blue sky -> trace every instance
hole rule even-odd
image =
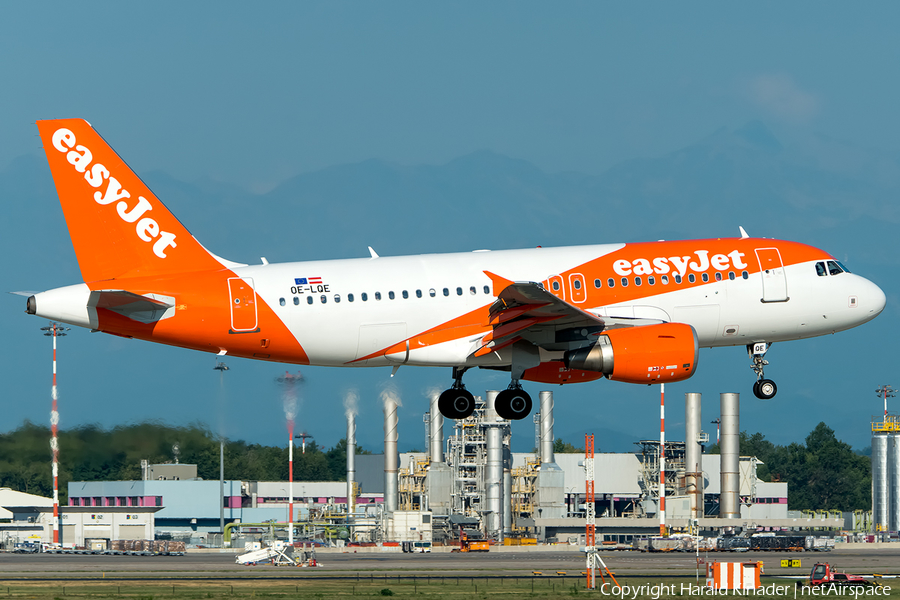
[[[888,154],[900,152],[898,6],[893,3],[716,3],[480,2],[122,3],[86,1],[73,4],[35,2],[6,5],[1,25],[0,171],[18,156],[41,154],[35,119],[86,117],[139,174],[160,170],[186,181],[214,180],[261,192],[298,173],[375,158],[412,165],[441,163],[482,148],[525,160],[549,172],[574,171],[595,175],[627,159],[662,156],[721,129],[758,119],[787,139],[817,134]],[[107,425],[153,417],[176,423],[221,421],[229,436],[260,441],[283,437],[274,378],[284,369],[241,361],[233,365],[226,393],[219,392],[210,356],[77,331],[61,343],[73,354],[63,389],[75,406],[62,425],[97,421]],[[27,418],[44,423],[46,340],[30,332],[42,324],[21,314],[20,299],[9,297],[2,303],[7,342],[17,349],[4,366],[5,431]],[[745,426],[782,443],[803,437],[820,420],[844,427],[853,446],[867,446],[868,407],[857,415],[844,403],[817,416],[817,388],[804,386],[796,403],[748,407]],[[655,391],[602,382],[572,390],[557,387],[560,405],[567,394],[578,396],[577,410],[610,402],[642,409],[605,414],[596,425],[655,437]],[[340,398],[351,387],[374,399],[386,379],[386,372],[319,370],[310,371],[307,395],[328,400],[320,440],[328,446],[342,436]],[[671,392],[703,391],[705,414],[712,420],[718,393],[739,387],[749,402],[749,374],[742,348],[703,353],[701,375]],[[401,433],[421,448],[424,389],[447,384],[447,372],[430,370],[398,381],[406,396]],[[77,267],[70,247],[56,239],[40,238],[59,250],[54,267],[7,279],[11,289],[40,289],[76,283]],[[826,365],[849,346],[871,348],[885,341],[862,329],[829,339],[800,342],[799,351]],[[846,375],[865,400],[893,375],[886,357],[875,360],[855,352]],[[381,442],[376,408],[369,408],[359,438],[371,448]],[[796,381],[811,379],[809,362],[781,354],[780,370],[806,370]],[[59,204],[48,204],[44,218],[53,232],[63,232]],[[520,225],[514,216],[497,224],[498,248]],[[224,221],[253,218],[252,207],[209,216]],[[478,374],[470,388],[505,385],[499,375]],[[574,431],[582,422],[574,411],[557,423]],[[18,269],[29,269],[28,251],[12,257]],[[249,421],[243,406],[266,405]],[[531,435],[529,423],[516,426],[522,440]],[[878,281],[864,264],[850,266]],[[680,237],[697,237],[706,232],[685,230]],[[211,250],[229,257],[227,247]]]

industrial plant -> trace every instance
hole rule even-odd
[[[195,545],[243,547],[251,541],[282,539],[304,544],[343,546],[401,545],[424,552],[434,546],[479,542],[519,546],[546,543],[586,545],[586,526],[593,521],[597,546],[626,548],[646,539],[680,533],[715,537],[749,532],[831,530],[832,534],[859,535],[872,526],[864,513],[789,511],[787,482],[764,482],[757,477],[758,458],[740,455],[739,395],[720,394],[720,454],[704,454],[710,436],[701,430],[700,394],[685,394],[686,441],[637,440],[635,453],[555,454],[553,392],[539,392],[540,408],[534,416],[536,453],[511,452],[511,423],[498,415],[493,404],[498,392],[488,391],[469,418],[453,421],[447,433],[435,395],[425,416],[427,451],[398,453],[397,401],[384,397],[384,453],[356,455],[356,411],[347,410],[347,479],[343,482],[201,480],[193,464],[142,464],[141,481],[77,481],[68,483],[68,506],[59,507],[59,541],[64,546],[104,545],[120,539],[176,540]],[[883,421],[873,422],[874,528],[881,532],[900,528],[900,420],[887,414]],[[50,500],[18,495],[10,523],[0,523],[2,539],[53,541],[53,504]]]

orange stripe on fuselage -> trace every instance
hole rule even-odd
[[[228,279],[238,276],[228,268],[223,270],[91,282],[87,284],[92,290],[123,289],[141,295],[150,293],[175,297],[175,316],[149,324],[141,323],[106,309],[97,309],[100,330],[104,332],[208,352],[227,351],[227,355],[297,364],[309,364],[309,359],[305,351],[287,327],[264,301],[260,295],[256,295],[258,322],[256,330],[244,333],[231,333],[231,314]]]
[[[489,324],[489,305],[485,305],[449,321],[404,340],[386,348],[348,362],[347,365],[384,355],[405,352],[407,340],[409,343],[409,350],[414,350],[462,338],[481,335],[493,330]]]

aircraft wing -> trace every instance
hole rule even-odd
[[[663,320],[622,316],[602,316],[584,310],[556,296],[545,289],[542,284],[535,282],[513,282],[486,271],[487,275],[492,279],[497,299],[489,310],[490,320],[493,330],[483,337],[481,345],[472,355],[478,357],[508,346],[520,340],[524,340],[549,350],[561,350],[571,342],[588,341],[603,330],[662,323]]]

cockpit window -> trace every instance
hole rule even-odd
[[[841,262],[840,261],[836,261],[836,264],[841,268],[843,272],[850,273],[849,269]]]
[[[844,271],[838,262],[834,261],[827,261],[827,265],[828,269],[830,275],[838,275]]]
[[[827,272],[826,267],[824,262],[817,262],[815,266],[816,266],[816,271],[818,276],[822,277],[827,276]]]

